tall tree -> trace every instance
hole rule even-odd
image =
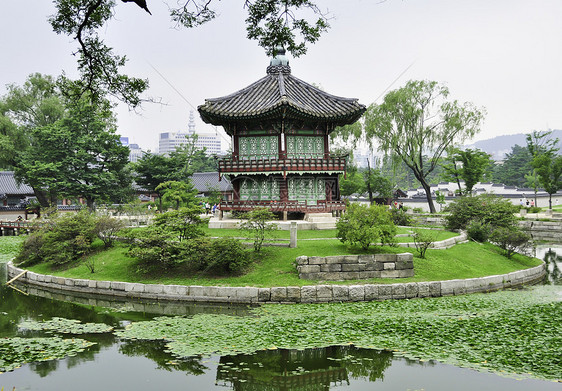
[[[449,95],[448,88],[433,81],[409,81],[404,87],[390,92],[385,96],[382,105],[373,104],[368,108],[365,118],[365,131],[367,140],[371,143],[378,142],[380,150],[397,156],[410,168],[425,191],[429,207],[432,214],[436,211],[427,179],[428,175],[438,166],[439,160],[446,149],[458,143],[470,138],[479,131],[484,115],[483,109],[478,109],[470,103],[462,103],[447,100]],[[427,151],[430,160],[425,165],[423,157]]]
[[[65,108],[62,94],[54,78],[49,76],[36,73],[29,76],[22,86],[12,85],[7,86],[8,93],[0,99],[0,164],[15,170],[16,178],[20,183],[25,183],[32,187],[41,206],[46,207],[53,203],[56,196],[54,188],[44,181],[38,181],[24,169],[20,169],[22,165],[22,160],[28,152],[43,148],[41,141],[37,140],[35,130],[41,127],[50,126],[65,116]]]
[[[559,141],[558,138],[551,139],[552,131],[543,132],[533,131],[532,133],[527,135],[526,139],[527,143],[527,147],[533,159],[533,160],[542,154],[549,153],[547,154],[554,153],[558,151],[557,145]],[[526,176],[528,185],[529,184],[534,188],[535,206],[537,203],[537,194],[539,185],[541,181],[538,179],[538,175],[536,169],[533,164],[533,172],[529,175]]]
[[[525,176],[531,172],[532,168],[531,164],[532,156],[529,151],[528,148],[522,147],[516,144],[512,148],[511,152],[507,153],[504,160],[495,166],[493,177],[493,181],[499,183],[509,186],[513,186],[524,187],[526,182]]]
[[[556,155],[552,153],[543,153],[536,156],[532,161],[532,165],[537,174],[538,180],[545,190],[549,195],[549,209],[552,209],[552,194],[556,193],[562,186],[562,155]]]
[[[53,0],[57,11],[49,19],[54,31],[58,34],[65,34],[77,41],[78,47],[75,53],[78,58],[78,69],[80,73],[80,79],[76,84],[81,92],[88,91],[94,99],[105,96],[109,94],[133,107],[138,106],[142,101],[141,95],[148,87],[148,80],[128,76],[121,71],[127,60],[125,56],[117,55],[112,47],[108,46],[98,33],[104,30],[115,14],[114,9],[117,5],[127,6],[113,0]],[[316,42],[322,33],[329,28],[327,15],[311,0],[243,0],[240,4],[247,9],[248,15],[246,21],[247,37],[257,41],[259,45],[265,48],[268,54],[273,54],[279,46],[283,46],[296,57],[305,53],[307,44]],[[171,19],[179,27],[192,28],[213,20],[219,13],[210,6],[218,4],[218,0],[184,0],[175,6],[169,6]],[[123,0],[123,3],[135,3],[150,14],[148,6],[155,3],[151,0]]]
[[[488,171],[492,164],[492,160],[490,155],[480,150],[471,150],[473,149],[462,150],[458,148],[452,148],[444,160],[443,169],[444,169],[443,178],[457,183],[461,194],[468,195],[472,195],[472,189],[476,183],[480,182]],[[465,185],[464,191],[460,183],[461,179]]]
[[[119,137],[115,132],[115,122],[109,101],[92,100],[85,94],[80,100],[69,99],[66,103],[68,115],[49,125],[37,127],[32,130],[32,138],[38,143],[23,154],[15,171],[17,175],[23,176],[45,188],[53,189],[59,194],[69,197],[84,197],[89,208],[93,209],[96,201],[122,201],[123,189],[130,188],[130,178],[125,168],[128,161],[129,149],[121,144]]]

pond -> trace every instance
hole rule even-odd
[[[106,324],[118,331],[94,333],[86,327],[86,333],[63,334],[62,339],[81,338],[95,344],[72,352],[64,358],[30,363],[0,375],[0,389],[14,390],[115,390],[119,389],[152,390],[158,389],[169,390],[183,389],[204,390],[369,390],[374,388],[384,390],[471,390],[478,389],[501,390],[560,390],[560,383],[518,376],[508,376],[446,364],[432,360],[416,360],[385,350],[362,348],[354,344],[316,348],[286,349],[273,347],[259,350],[254,353],[232,354],[232,347],[226,350],[228,354],[218,355],[214,354],[182,358],[172,354],[173,348],[167,343],[174,338],[172,328],[165,330],[171,334],[152,341],[130,338],[123,329],[127,326],[150,324],[160,327],[165,318],[167,325],[194,319],[230,319],[225,328],[236,341],[236,321],[253,323],[258,316],[253,308],[224,306],[115,302],[101,307],[97,301],[82,298],[59,300],[46,297],[28,295],[5,286],[5,265],[0,264],[0,338],[19,338],[52,337],[68,326],[68,322],[56,318],[73,319],[86,323]],[[321,339],[324,331],[321,319],[328,312],[316,313],[319,307],[289,306],[265,307],[273,319],[288,319],[282,326],[290,330],[293,319],[287,311],[306,311],[304,317],[315,317]],[[561,284],[560,271],[562,267],[562,245],[538,246],[536,254],[546,257],[551,274],[547,283]],[[368,304],[350,304],[331,305],[321,311],[349,312],[349,322],[367,308]],[[493,293],[474,300],[480,311],[488,311],[484,301],[498,302],[505,300],[501,293]],[[34,330],[32,321],[50,321],[55,317],[54,331]],[[197,329],[197,342],[205,338],[204,328],[213,323],[202,323],[198,326],[195,322],[185,329],[187,333]],[[559,351],[554,353],[558,358],[550,361],[554,373],[562,373]],[[436,306],[457,306],[459,298],[443,298]],[[225,338],[225,330],[217,330],[217,339]],[[345,329],[348,324],[344,318],[337,328]],[[528,295],[528,291],[511,292],[510,295]],[[405,305],[400,303],[387,303],[384,308]],[[250,339],[259,340],[265,336],[255,334]],[[349,323],[351,329],[356,328],[358,323]],[[269,327],[277,327],[276,322],[271,322]],[[470,298],[461,302],[464,307]],[[409,301],[420,303],[426,299]],[[215,341],[204,341],[212,346]],[[47,323],[38,323],[43,329]],[[215,343],[223,344],[228,338]],[[511,296],[510,300],[518,300],[516,296]],[[0,351],[0,366],[3,358]]]

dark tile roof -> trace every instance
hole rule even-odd
[[[18,185],[14,177],[14,172],[10,171],[0,171],[0,194],[19,195],[33,195],[34,193],[33,189],[29,186],[25,184]]]
[[[301,120],[310,123],[327,123],[337,126],[353,123],[358,120],[367,108],[354,98],[344,98],[329,94],[291,75],[289,65],[283,66],[270,66],[265,77],[234,93],[223,97],[206,99],[205,104],[197,107],[204,122],[216,125],[224,125],[241,122],[264,121],[280,118]]]
[[[219,181],[219,172],[205,172],[203,173],[194,173],[191,177],[192,182],[196,190],[200,193],[208,192],[217,189],[222,192],[232,191],[232,186],[230,181],[226,177],[222,177],[221,181]]]

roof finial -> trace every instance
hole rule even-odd
[[[283,46],[279,45],[274,48],[275,55],[273,57],[270,61],[270,65],[267,69],[267,74],[276,74],[281,73],[286,74],[290,74],[291,70],[289,65],[289,61],[285,54],[286,52]]]

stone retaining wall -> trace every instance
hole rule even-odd
[[[300,279],[334,281],[367,279],[374,278],[402,278],[414,276],[413,254],[409,253],[401,254],[380,254],[333,256],[322,257],[314,256],[301,256],[296,258],[296,266]]]
[[[560,242],[562,239],[562,221],[544,221],[532,220],[528,219],[519,222],[519,226],[528,233],[530,234],[533,240],[553,242]]]
[[[66,278],[29,272],[18,279],[19,283],[71,292],[88,293],[109,297],[199,302],[243,303],[250,304],[273,303],[307,303],[363,301],[433,297],[492,291],[541,281],[545,274],[545,264],[536,267],[507,274],[462,280],[389,284],[337,285],[314,285],[298,287],[275,287],[271,288],[239,287],[193,286],[129,283],[112,281],[100,281]],[[13,278],[25,270],[16,267],[10,262],[7,266],[8,279]]]

